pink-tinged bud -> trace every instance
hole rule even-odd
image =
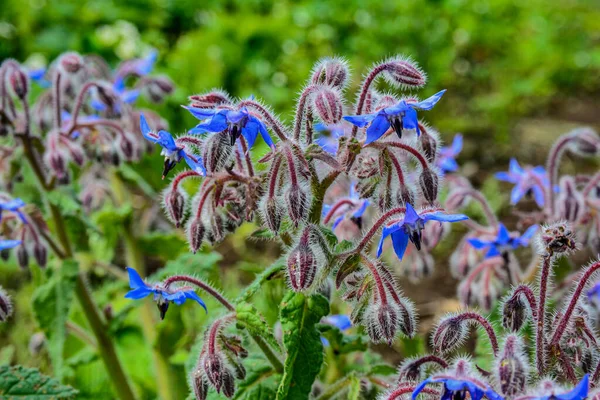
[[[103,83],[100,85],[96,86],[92,93],[95,99],[99,102],[106,106],[110,110],[114,110],[116,104],[120,101],[117,95],[113,90],[112,86],[107,83]]]
[[[310,231],[307,227],[303,232],[298,245],[289,253],[287,261],[287,271],[290,284],[293,290],[299,292],[308,290],[314,281],[317,271],[317,258],[310,246]]]
[[[17,247],[16,252],[17,259],[19,266],[23,269],[27,268],[29,264],[29,253],[25,245],[23,244],[22,244]]]
[[[194,218],[188,222],[187,227],[187,236],[190,249],[194,254],[199,250],[201,246],[206,233],[206,229],[203,223],[200,218]]]
[[[440,352],[445,353],[453,350],[461,345],[466,339],[468,332],[465,324],[453,315],[446,317],[440,321],[436,329],[432,338],[432,347]]]
[[[414,192],[406,185],[401,185],[399,189],[397,190],[396,195],[396,199],[398,206],[402,206],[408,203],[409,204],[415,204],[415,199]]]
[[[371,198],[374,194],[377,188],[378,184],[378,179],[370,179],[368,180],[362,180],[357,184],[356,189],[360,196],[360,198],[366,199]]]
[[[572,252],[577,249],[577,244],[575,240],[576,236],[571,227],[568,223],[560,222],[543,227],[541,233],[538,237],[540,248],[543,252],[552,255],[564,255]]]
[[[229,398],[233,397],[235,390],[235,384],[233,375],[226,364],[222,357],[216,354],[208,354],[204,359],[203,365],[204,371],[209,381],[215,388],[218,393],[220,393],[222,389],[224,395]]]
[[[439,140],[439,134],[434,129],[420,125],[421,134],[418,139],[422,150],[425,156],[430,163],[434,164],[437,157],[438,146]]]
[[[322,84],[331,86],[342,89],[346,86],[350,74],[348,66],[346,61],[340,58],[325,58],[317,63],[313,69],[311,80],[312,84]]]
[[[7,293],[0,286],[0,322],[4,322],[12,315],[13,311],[12,301],[11,300]]]
[[[207,400],[209,386],[204,374],[201,373],[201,371],[194,371],[191,376],[190,385],[194,394],[196,400]]]
[[[202,156],[208,174],[212,174],[222,169],[228,161],[233,153],[233,147],[230,142],[230,136],[225,132],[214,134],[215,135],[209,135],[204,144]]]
[[[282,208],[279,204],[276,198],[272,197],[274,198],[269,198],[264,201],[263,212],[264,220],[267,226],[272,232],[277,233],[280,229],[282,217]]]
[[[207,239],[211,245],[214,245],[221,242],[225,236],[223,219],[220,214],[214,214],[211,218],[211,222],[209,226],[208,225]]]
[[[514,332],[518,331],[523,325],[527,317],[527,311],[526,304],[522,301],[521,296],[514,296],[516,297],[511,297],[504,303],[502,313],[502,324],[504,328]]]
[[[425,85],[426,81],[426,76],[412,60],[399,58],[390,60],[385,63],[384,76],[389,83],[396,86],[420,87]]]
[[[293,223],[297,226],[300,222],[306,218],[307,214],[308,199],[306,194],[302,191],[298,185],[292,185],[288,190],[285,196],[285,198],[289,216]]]
[[[67,160],[65,156],[61,151],[53,150],[49,150],[45,155],[45,161],[48,166],[54,173],[58,178],[60,178],[68,175],[67,168]]]
[[[506,337],[503,351],[497,362],[496,368],[497,380],[500,386],[501,392],[507,397],[512,398],[517,395],[524,393],[528,375],[528,365],[523,355],[521,339],[517,336],[511,334]]]
[[[26,73],[20,68],[13,68],[8,76],[8,80],[9,86],[15,94],[18,97],[23,100],[27,96],[29,89],[29,79]]]
[[[120,135],[118,139],[118,145],[120,150],[122,154],[126,160],[133,160],[135,157],[135,148],[134,143],[131,138],[126,135]]]
[[[185,213],[187,198],[187,194],[183,191],[178,188],[174,190],[170,187],[165,191],[164,198],[164,206],[168,217],[176,226],[178,228],[180,227],[185,217]],[[202,240],[200,238],[200,243]]]
[[[572,223],[576,223],[581,219],[585,212],[585,200],[583,194],[577,190],[574,178],[569,176],[565,176],[561,178],[559,186],[560,188],[559,193],[556,200],[558,217]]]
[[[575,130],[570,134],[573,139],[571,146],[571,150],[575,153],[581,156],[594,156],[600,154],[600,138],[594,130],[590,128],[580,128]]]
[[[385,342],[391,345],[393,342],[399,330],[399,317],[401,312],[394,303],[380,304],[373,303],[365,312],[365,325],[367,332],[370,337],[372,342],[376,343]]]
[[[81,146],[73,144],[68,149],[71,159],[80,167],[84,165],[86,160],[85,154]]]
[[[424,168],[420,175],[419,180],[420,187],[422,192],[423,196],[428,203],[432,205],[436,202],[438,193],[439,183],[439,179],[437,173],[431,168]]]
[[[231,100],[230,96],[226,93],[222,91],[218,90],[213,90],[205,94],[193,95],[189,97],[191,102],[191,106],[198,108],[213,108],[226,104],[231,104]]]
[[[405,297],[400,297],[400,305],[401,311],[399,315],[399,328],[402,334],[409,338],[413,338],[417,332],[417,314],[414,305],[411,300]]]
[[[62,55],[59,60],[59,65],[62,70],[67,73],[72,74],[76,73],[83,67],[84,63],[82,57],[78,54],[74,52],[70,52]]]
[[[33,255],[38,265],[38,266],[43,267],[42,268],[46,266],[47,262],[47,250],[46,246],[42,243],[38,242],[34,244],[33,251]]]
[[[337,124],[341,119],[343,115],[343,104],[342,97],[339,91],[330,87],[324,87],[316,93],[314,97],[314,106],[320,119],[327,124]]]
[[[162,76],[155,77],[147,78],[146,83],[146,92],[149,98],[152,102],[159,103],[163,101],[165,97],[172,93],[174,90],[174,84],[169,78]]]

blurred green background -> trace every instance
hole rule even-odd
[[[66,50],[100,54],[112,63],[145,54],[151,47],[160,51],[156,72],[171,76],[178,89],[158,110],[176,133],[194,125],[195,120],[180,108],[189,95],[220,86],[235,96],[255,95],[271,105],[288,122],[293,118],[293,104],[315,61],[324,56],[339,55],[348,59],[355,77],[347,95],[351,102],[362,75],[373,62],[398,53],[413,57],[427,73],[430,81],[419,96],[425,97],[447,87],[448,92],[434,110],[423,116],[449,140],[456,131],[466,134],[465,149],[459,160],[465,174],[481,182],[489,172],[505,168],[508,158],[515,155],[531,163],[543,163],[549,146],[558,135],[582,123],[600,127],[600,6],[597,0],[563,1],[520,0],[338,1],[184,0],[82,0],[78,1],[0,0],[0,60],[11,56],[32,66],[45,65]],[[249,245],[245,239],[254,228],[246,225],[219,251],[226,258],[219,263],[216,256],[190,256],[182,237],[172,233],[151,233],[140,238],[140,246],[151,271],[171,260],[159,276],[181,270],[204,274],[234,298],[242,285],[276,257],[274,250],[261,243]],[[152,398],[156,389],[148,371],[152,362],[130,302],[122,298],[127,283],[105,279],[95,271],[91,284],[100,304],[110,304],[115,315],[113,327],[126,367],[144,398]],[[0,327],[0,340],[7,338],[10,345],[0,348],[0,363],[19,362],[51,372],[47,355],[30,356],[27,346],[36,324],[27,308],[34,288],[42,280],[40,268],[32,267],[29,277],[14,264],[0,270],[0,283],[14,294],[19,318],[13,319],[13,325]],[[209,317],[191,307],[169,310],[170,323],[156,325],[159,348],[181,372],[198,351],[191,349]],[[83,392],[81,398],[110,398],[109,386],[97,356],[78,341],[67,341],[64,378]],[[126,210],[104,210],[92,221],[102,229],[92,239],[92,254],[103,255],[101,261],[124,264],[116,227],[124,222]],[[276,305],[282,294],[281,286],[273,284],[255,302],[270,322],[277,319]],[[164,185],[154,167],[160,168],[161,160],[156,153],[135,169],[149,181],[157,193]],[[82,310],[76,307],[71,320],[83,324]],[[187,392],[183,372],[179,376],[181,397]],[[432,291],[439,291],[439,281],[426,283]],[[154,204],[144,204],[150,212],[160,212]],[[500,207],[503,198],[496,196],[494,206]],[[401,344],[404,355],[410,355],[407,345]],[[498,186],[492,185],[489,194],[497,194]],[[453,285],[443,291],[453,296]],[[224,273],[234,267],[237,274]],[[424,343],[410,351],[421,351]]]

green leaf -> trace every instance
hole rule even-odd
[[[285,260],[282,258],[275,262],[256,277],[254,281],[245,289],[243,293],[239,295],[235,302],[236,303],[244,302],[248,301],[251,297],[261,289],[263,283],[273,278],[277,274],[285,268]]]
[[[151,281],[161,281],[169,276],[182,274],[185,275],[199,275],[205,280],[216,282],[220,280],[217,268],[215,267],[222,257],[219,253],[215,252],[206,253],[201,252],[196,254],[188,253],[183,254],[176,259],[169,262],[155,274],[151,275],[148,279]]]
[[[329,305],[326,298],[318,294],[311,296],[289,291],[282,301],[280,309],[280,317],[283,333],[283,340],[287,353],[284,368],[284,373],[277,392],[277,399],[304,399],[308,398],[315,379],[320,371],[323,360],[323,347],[320,337],[320,333],[316,327],[322,318],[329,313]]]
[[[354,375],[350,377],[350,385],[348,394],[347,399],[350,400],[360,400],[361,384],[360,379],[355,375]]]
[[[256,308],[251,304],[243,302],[236,305],[236,318],[238,325],[240,324],[247,329],[250,334],[260,336],[272,346],[279,351],[280,347],[270,327]]]
[[[138,244],[139,242],[140,249],[145,256],[158,256],[166,260],[172,260],[177,258],[182,252],[187,252],[188,246],[186,242],[181,235],[175,232],[151,232],[139,238]]]
[[[78,391],[69,386],[62,385],[55,380],[42,374],[36,369],[27,368],[20,366],[2,366],[0,369],[0,398],[13,399],[41,400],[62,399],[73,399],[77,396]]]
[[[238,383],[235,394],[234,399],[256,400],[269,399],[275,398],[278,385],[281,376],[274,371],[272,366],[262,358],[256,357],[250,357],[243,362],[247,372],[245,379]]]
[[[365,351],[368,347],[369,342],[364,335],[347,335],[340,331],[339,328],[326,324],[318,324],[317,327],[323,337],[328,340],[330,346],[334,353],[335,354],[344,354],[356,351]]]
[[[74,261],[68,260],[63,263],[61,267],[56,269],[56,273],[43,285],[37,288],[33,294],[32,302],[34,315],[40,327],[44,332],[48,340],[48,348],[50,356],[54,369],[54,374],[60,381],[63,373],[63,354],[66,337],[66,324],[73,299],[78,271],[78,264]]]

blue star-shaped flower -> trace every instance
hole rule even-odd
[[[517,249],[519,247],[524,247],[528,245],[531,239],[538,229],[538,225],[534,225],[528,228],[524,234],[519,237],[511,237],[508,230],[503,224],[499,224],[498,234],[496,238],[492,240],[484,240],[477,238],[469,238],[468,241],[474,248],[480,250],[485,248],[489,249],[484,258],[489,258],[501,255],[509,251]]]
[[[192,287],[182,287],[175,289],[166,289],[160,285],[150,285],[146,284],[137,272],[131,268],[127,268],[129,276],[129,284],[131,289],[125,296],[125,298],[136,300],[144,298],[152,294],[154,295],[154,301],[156,301],[163,320],[170,303],[172,302],[178,305],[182,305],[188,299],[196,301],[199,304],[207,311],[207,307],[203,301],[198,295]]]
[[[400,138],[404,129],[408,130],[412,129],[416,130],[417,135],[421,135],[418,125],[417,113],[416,109],[425,110],[431,110],[440,99],[446,90],[443,90],[423,101],[414,103],[402,100],[394,106],[385,108],[376,113],[363,115],[351,116],[344,116],[343,118],[358,127],[362,128],[369,125],[366,132],[366,138],[365,145],[370,143],[378,139],[386,133],[388,129],[393,128]]]
[[[17,215],[24,224],[27,224],[27,220],[24,214],[20,210],[20,208],[24,207],[25,203],[20,198],[16,198],[11,200],[3,202],[0,202],[0,222],[2,219],[2,215],[3,211],[8,211],[13,213]]]
[[[19,240],[8,240],[0,239],[0,251],[5,250],[11,249],[21,244],[23,242]]]
[[[30,79],[35,82],[41,87],[43,88],[47,88],[52,84],[47,80],[45,78],[45,76],[47,69],[43,67],[41,68],[34,69],[30,69],[27,71]]]
[[[588,397],[589,385],[589,377],[587,373],[576,386],[571,390],[565,393],[561,394],[553,394],[544,396],[534,397],[528,397],[532,400],[583,400]]]
[[[197,118],[203,121],[189,131],[192,134],[215,133],[227,132],[230,136],[231,143],[232,147],[241,134],[247,140],[248,149],[252,148],[259,133],[265,142],[269,147],[273,148],[274,144],[268,133],[267,128],[261,120],[248,112],[247,108],[243,107],[238,110],[214,109],[205,109],[185,106],[185,108],[189,111]]]
[[[511,204],[515,204],[519,202],[525,194],[531,192],[538,206],[543,207],[545,200],[545,190],[549,185],[548,174],[542,166],[522,168],[515,159],[510,159],[509,172],[499,172],[495,174],[497,179],[515,184],[511,194]]]
[[[158,52],[154,49],[148,53],[146,57],[134,60],[132,63],[132,71],[141,76],[144,76],[152,72],[158,56]]]
[[[465,398],[464,394],[469,393],[472,400],[480,400],[485,396],[491,400],[503,400],[503,397],[497,393],[490,387],[482,387],[480,383],[476,383],[475,381],[468,378],[455,378],[447,376],[435,376],[427,379],[420,383],[415,389],[412,394],[412,399],[415,400],[425,386],[431,383],[443,383],[444,387],[444,392],[442,395],[441,400],[451,400],[457,398]],[[454,397],[455,394],[463,393],[463,396]]]
[[[406,212],[403,220],[386,227],[384,227],[377,251],[377,258],[382,254],[384,240],[391,235],[393,247],[397,256],[401,261],[406,250],[409,239],[419,251],[421,247],[421,233],[424,228],[425,223],[430,220],[442,222],[455,222],[468,219],[467,215],[459,214],[447,214],[439,211],[427,213],[418,214],[410,204],[406,203]]]
[[[350,187],[350,192],[348,197],[339,200],[349,203],[350,207],[351,208],[343,210],[339,216],[335,219],[331,229],[334,229],[342,222],[345,217],[348,217],[362,230],[362,217],[369,205],[369,201],[365,199],[361,199],[359,194],[356,190],[356,184],[352,183]],[[322,211],[322,216],[325,217],[334,206],[335,204],[331,205],[324,205]],[[342,210],[341,206],[339,210]],[[337,215],[338,210],[336,210]]]
[[[336,155],[339,147],[339,138],[345,135],[344,127],[341,123],[327,125],[323,123],[318,123],[313,126],[314,130],[321,133],[314,141],[325,151],[333,155]]]
[[[125,82],[122,77],[117,77],[113,85],[113,90],[121,102],[129,104],[134,103],[140,95],[140,90],[136,89],[132,89],[130,90],[126,89]],[[104,111],[107,109],[107,105],[100,101],[97,97],[93,96],[90,103],[91,107],[98,111]],[[114,111],[120,111],[120,106],[117,101],[114,106]]]
[[[154,143],[159,144],[162,148],[161,155],[165,156],[163,175],[163,179],[174,166],[182,159],[184,159],[190,168],[204,177],[206,173],[203,163],[203,161],[200,156],[188,153],[184,150],[184,147],[178,146],[170,133],[162,130],[155,134],[150,128],[143,114],[140,117],[140,127],[143,137]]]
[[[441,148],[436,163],[437,165],[443,173],[455,172],[458,168],[458,165],[455,159],[461,151],[463,146],[463,138],[461,134],[456,134],[451,145],[451,146]]]

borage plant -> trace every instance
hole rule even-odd
[[[159,119],[148,112],[136,115],[127,108],[129,97],[117,75],[112,86],[98,86],[89,107],[88,122],[80,122],[83,94],[74,97],[71,123],[62,129],[61,70],[54,73],[54,128],[46,136],[46,161],[56,177],[50,184],[66,182],[70,176],[55,154],[66,154],[52,148],[66,136],[70,142],[104,129],[123,133],[122,125],[139,128],[131,119],[113,120],[124,115],[139,118],[140,137],[159,147],[164,158],[162,177],[175,174],[162,196],[166,215],[177,227],[185,227],[187,241],[198,262],[207,254],[201,251],[220,242],[247,221],[262,226],[251,237],[275,241],[281,246],[283,257],[262,271],[235,300],[229,298],[199,275],[173,274],[151,283],[143,281],[144,269],[138,257],[129,257],[130,300],[152,296],[166,325],[173,305],[196,302],[212,316],[188,374],[189,385],[196,400],[221,395],[231,398],[394,398],[423,396],[447,398],[545,398],[584,399],[600,377],[597,342],[590,302],[597,290],[587,288],[600,264],[595,262],[565,284],[576,287],[554,314],[549,307],[552,264],[577,249],[576,231],[586,232],[586,242],[597,249],[599,175],[557,178],[558,164],[565,150],[596,157],[600,151],[600,140],[594,131],[582,129],[563,136],[550,154],[549,175],[541,168],[522,168],[512,161],[510,171],[497,176],[516,185],[511,198],[513,204],[531,192],[543,211],[519,215],[522,234],[509,231],[496,217],[483,194],[457,173],[456,159],[463,145],[459,135],[449,147],[442,147],[438,132],[418,119],[418,112],[432,109],[444,96],[443,90],[424,100],[380,91],[374,85],[382,76],[392,88],[415,90],[425,85],[426,77],[411,59],[395,57],[374,65],[364,78],[353,107],[344,104],[350,74],[345,60],[330,57],[317,63],[298,99],[293,126],[287,126],[266,106],[254,98],[234,99],[219,89],[190,97],[190,104],[184,106],[199,122],[177,138],[167,131]],[[393,264],[415,281],[433,268],[432,250],[451,228],[451,223],[463,223],[469,230],[451,258],[452,272],[462,279],[458,295],[465,305],[475,303],[490,311],[503,292],[510,290],[502,303],[503,329],[497,329],[489,318],[471,309],[443,317],[432,334],[433,354],[407,358],[397,369],[398,379],[375,351],[367,351],[367,340],[392,346],[399,337],[411,338],[418,334],[415,305],[403,295],[392,269],[380,259],[385,253],[393,254]],[[489,368],[463,355],[449,360],[446,354],[460,347],[475,323],[490,342],[493,365]],[[273,326],[252,301],[264,286],[281,278],[288,288],[279,305],[279,321]],[[61,231],[60,210],[51,213],[61,244],[41,225],[33,229],[64,259],[71,259],[68,234]],[[110,371],[118,360],[105,359],[119,397],[133,396],[121,370]],[[532,239],[539,244],[529,268],[522,270],[515,250],[529,245]],[[475,221],[457,211],[473,200],[482,205],[487,223]],[[7,196],[6,207],[18,227],[28,226],[27,214]],[[519,335],[528,320],[532,323],[535,347],[528,355],[524,343],[530,334]],[[6,235],[5,247],[22,246],[13,232],[25,232],[16,227]],[[525,284],[539,270],[539,291]],[[169,387],[157,364],[159,389]],[[268,146],[264,155],[252,150],[262,140]],[[220,310],[205,306],[209,296],[221,305]],[[3,115],[17,115],[11,96],[11,105]],[[43,172],[31,146],[32,164]],[[530,360],[535,360],[537,379],[530,372]],[[89,295],[84,284],[78,291],[85,300]],[[443,180],[448,191],[440,201]],[[176,173],[180,163],[190,168]],[[159,394],[171,399],[168,389]],[[155,363],[165,363],[158,353]],[[22,114],[28,114],[25,99]],[[345,332],[355,326],[356,334]]]

